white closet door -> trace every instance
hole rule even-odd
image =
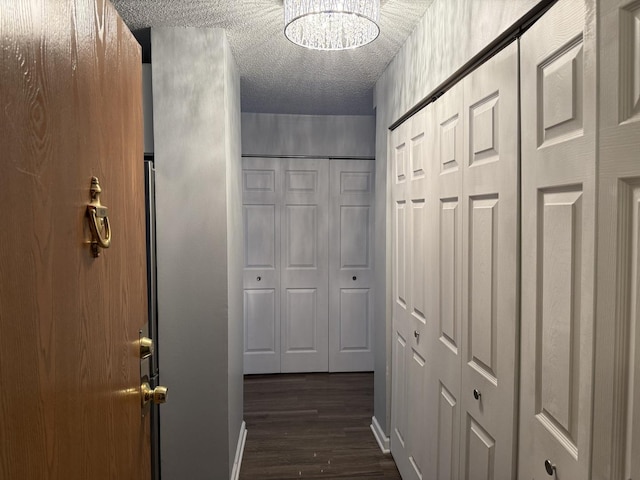
[[[394,284],[396,288],[394,314],[394,355],[392,417],[392,453],[404,480],[430,478],[432,462],[430,449],[432,433],[427,430],[428,380],[428,368],[433,361],[426,330],[427,326],[426,273],[428,257],[427,234],[428,209],[427,204],[429,169],[428,145],[431,140],[427,125],[428,108],[421,111],[400,127],[393,133],[396,179],[394,204],[396,208],[394,219]]]
[[[409,462],[408,437],[409,413],[408,408],[409,366],[408,360],[410,351],[409,292],[408,288],[410,284],[409,257],[407,192],[409,161],[409,149],[408,144],[409,124],[405,123],[390,134],[390,165],[388,177],[392,183],[391,187],[392,209],[392,330],[392,391],[391,418],[391,451],[401,475],[407,480],[409,473],[413,470]]]
[[[434,392],[429,383],[429,370],[435,361],[429,336],[429,325],[435,323],[428,311],[433,280],[428,274],[431,267],[432,242],[430,236],[429,214],[433,212],[434,198],[430,183],[433,175],[432,158],[433,133],[431,127],[432,105],[412,117],[409,121],[408,151],[409,155],[409,182],[407,186],[408,226],[409,301],[408,318],[408,335],[410,348],[407,353],[408,375],[407,403],[408,415],[408,441],[407,452],[410,470],[405,478],[414,479],[432,478],[435,454],[433,441],[436,432],[429,418],[429,407],[435,399]]]
[[[431,462],[429,458],[430,434],[427,430],[427,405],[426,396],[428,392],[427,375],[429,348],[426,333],[426,291],[425,278],[427,257],[426,238],[428,212],[426,202],[428,170],[426,109],[399,127],[391,136],[393,185],[392,192],[394,210],[392,215],[393,229],[393,325],[392,420],[391,451],[404,480],[429,478]]]
[[[600,96],[599,183],[598,213],[597,318],[595,345],[597,355],[595,391],[602,393],[594,398],[594,436],[592,469],[594,478],[615,480],[640,479],[640,121],[640,2],[626,0],[601,0],[599,6],[601,40],[599,78]]]
[[[330,165],[330,199],[329,252],[329,372],[373,371],[373,260],[374,256],[373,241],[374,162],[367,160],[331,160]]]
[[[392,170],[395,175],[392,189],[394,206],[393,227],[394,354],[393,358],[392,429],[391,443],[393,456],[404,479],[430,478],[448,480],[458,476],[459,448],[461,355],[460,306],[461,284],[461,176],[463,151],[462,88],[458,85],[448,92],[436,103],[428,106],[393,132]]]
[[[463,415],[461,442],[461,477],[482,480],[516,478],[516,378],[519,313],[518,308],[518,113],[518,46],[515,41],[464,79],[464,127],[465,135],[462,212],[463,222],[462,235],[463,245],[461,350],[463,359],[461,401]]]
[[[281,224],[281,348],[281,369],[282,373],[297,372],[328,371],[328,180],[329,164],[327,160],[290,159],[281,161],[283,170],[283,202]]]
[[[244,374],[280,372],[280,280],[279,276],[280,264],[280,234],[281,170],[279,160],[260,158],[244,158],[243,164],[244,271]]]
[[[463,221],[462,188],[464,129],[463,86],[461,81],[442,96],[433,106],[434,147],[432,151],[433,177],[430,183],[434,198],[429,214],[430,219],[428,231],[432,241],[431,263],[426,278],[433,279],[430,287],[433,291],[428,312],[429,340],[432,352],[429,383],[430,390],[435,396],[428,404],[428,417],[433,424],[428,428],[433,433],[429,440],[435,450],[435,461],[432,478],[439,480],[459,478],[459,453],[461,422],[462,315],[461,308],[462,282],[462,243]]]
[[[596,88],[595,13],[585,11],[585,1],[560,0],[521,37],[522,150],[522,298],[519,479],[547,479],[556,467],[557,479],[591,479],[592,419],[594,363],[594,306],[596,135]]]

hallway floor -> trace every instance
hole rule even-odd
[[[281,480],[305,478],[324,479],[334,478],[347,479],[401,479],[391,455],[382,454],[370,428],[373,411],[373,373],[347,373],[331,374],[317,373],[310,374],[253,375],[245,376],[244,389],[244,415],[248,432],[240,474],[240,480],[252,480],[273,479]]]

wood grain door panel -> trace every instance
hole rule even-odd
[[[0,457],[0,478],[25,479],[150,478],[149,419],[141,417],[138,332],[147,321],[140,48],[109,2],[98,0],[5,0],[0,8],[0,85],[0,250]],[[99,178],[113,234],[112,246],[98,258],[91,257],[85,212],[92,175]]]

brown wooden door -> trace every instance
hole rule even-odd
[[[20,480],[65,479],[144,479],[149,477],[149,419],[140,415],[138,332],[146,321],[144,203],[140,48],[107,0],[2,0],[0,7],[0,478]],[[108,207],[112,236],[111,247],[94,259],[87,243],[90,236],[85,215],[91,177],[98,176],[102,189],[102,202]]]

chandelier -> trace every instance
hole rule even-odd
[[[310,49],[323,50],[341,50],[357,48],[373,41],[379,34],[380,30],[377,24],[380,8],[380,0],[284,0],[285,24],[285,36],[294,43]]]

